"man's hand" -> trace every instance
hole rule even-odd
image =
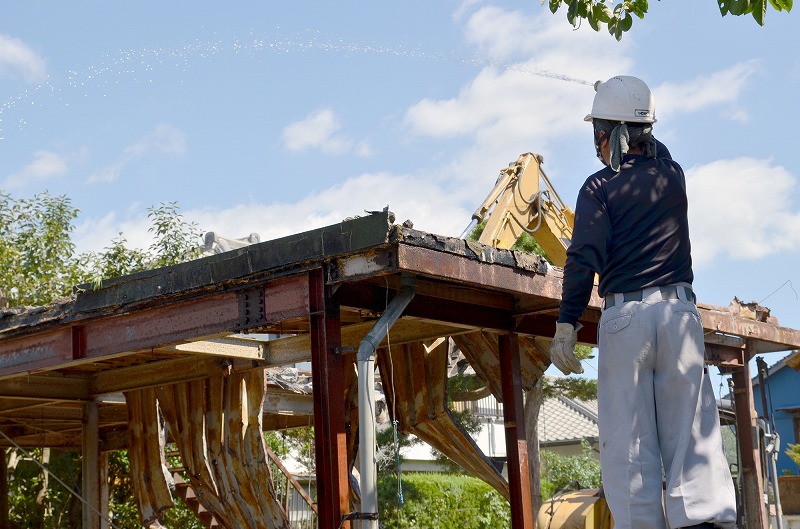
[[[577,339],[577,331],[583,326],[579,324],[575,327],[569,323],[556,323],[556,332],[551,345],[550,354],[551,362],[565,375],[584,372],[580,361],[577,357],[574,352]]]

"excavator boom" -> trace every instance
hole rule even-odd
[[[566,249],[571,239],[574,220],[574,212],[562,202],[541,167],[543,159],[539,154],[525,153],[501,172],[492,190],[473,215],[473,220],[479,223],[485,220],[486,224],[477,242],[501,248],[510,248],[525,233],[529,233],[541,247],[547,259],[554,265],[563,267],[566,261]]]

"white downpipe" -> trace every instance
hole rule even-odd
[[[358,371],[359,442],[361,512],[365,514],[378,513],[375,426],[374,362],[376,349],[415,295],[415,277],[403,275],[401,279],[401,288],[373,327],[360,343],[357,357]],[[361,525],[362,529],[378,529],[378,520],[366,520]]]

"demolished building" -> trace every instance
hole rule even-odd
[[[561,272],[539,257],[433,234],[394,224],[392,213],[383,211],[315,230],[241,247],[178,265],[108,280],[51,306],[25,310],[4,310],[0,319],[0,447],[65,447],[83,452],[83,497],[93,509],[84,509],[84,528],[101,528],[104,519],[102,451],[126,447],[139,480],[136,494],[144,520],[153,521],[173,501],[163,466],[165,435],[176,444],[197,500],[225,527],[288,527],[287,513],[276,500],[261,431],[306,425],[308,414],[295,414],[292,391],[267,382],[264,369],[311,361],[319,528],[347,527],[348,521],[374,517],[358,500],[368,491],[353,486],[351,475],[359,454],[361,395],[369,384],[359,382],[357,363],[371,352],[402,431],[416,435],[495,488],[510,501],[513,529],[532,527],[523,392],[534,386],[549,364],[548,346],[555,327],[561,290]],[[800,348],[800,332],[699,302],[706,337],[707,361],[732,372],[741,431],[755,425],[748,362],[755,354]],[[502,476],[452,416],[447,405],[447,337],[454,341],[494,396],[503,403],[509,479]],[[743,474],[754,499],[763,497],[755,446],[742,441]],[[580,343],[595,345],[601,302],[595,292],[581,320]],[[254,332],[282,336],[268,341],[249,338]]]

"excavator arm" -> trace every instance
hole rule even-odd
[[[501,171],[493,189],[472,216],[473,225],[485,221],[486,225],[477,241],[500,248],[510,248],[525,233],[529,233],[541,247],[547,259],[554,265],[563,267],[566,261],[566,250],[571,239],[574,220],[574,211],[563,203],[542,169],[543,158],[539,154],[526,153],[519,156],[517,160]]]

